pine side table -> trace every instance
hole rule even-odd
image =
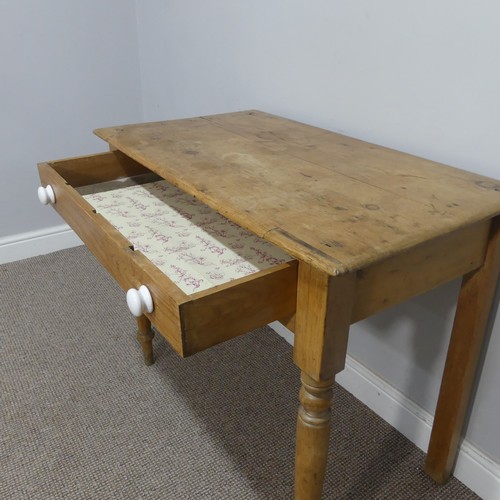
[[[327,460],[332,390],[335,375],[344,368],[350,324],[463,275],[463,279],[425,466],[427,473],[441,484],[451,476],[500,268],[500,185],[498,181],[259,111],[246,111],[212,116],[98,129],[95,133],[110,144],[111,153],[40,164],[40,200],[55,207],[124,288],[134,287],[130,293],[131,309],[138,318],[139,335],[147,362],[152,362],[150,321],[181,355],[188,355],[277,319],[295,333],[294,360],[302,373],[296,436],[295,494],[297,499],[320,499]],[[228,221],[288,256],[252,273],[198,292],[180,290],[171,276],[166,276],[113,225],[77,191],[82,187],[145,174],[154,175],[224,216]]]

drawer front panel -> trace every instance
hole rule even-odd
[[[115,152],[89,157],[39,164],[39,173],[43,185],[51,185],[55,193],[56,201],[54,207],[124,290],[146,285],[153,296],[154,310],[146,315],[177,352],[184,357],[273,321],[289,317],[295,313],[297,266],[293,261],[190,295],[185,293],[139,251],[133,249],[129,241],[103,217],[92,208],[74,188],[72,184],[76,187],[97,182],[102,164],[103,182],[112,180],[135,173],[140,174],[145,172],[144,167],[119,157],[114,160]]]
[[[281,265],[271,270],[262,272],[257,276],[252,276],[245,280],[241,280],[237,286],[222,286],[212,290],[210,294],[198,297],[182,305],[181,314],[186,332],[186,353],[193,353],[204,349],[235,336],[243,334],[260,325],[264,325],[275,320],[284,320],[295,312],[296,302],[297,262],[292,262]],[[224,318],[225,328],[221,327],[221,317]]]

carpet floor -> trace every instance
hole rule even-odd
[[[293,499],[294,436],[300,374],[291,359],[293,348],[269,328],[263,328],[183,360],[157,334],[154,344],[157,363],[146,368],[135,335],[135,321],[126,308],[124,294],[85,248],[79,247],[0,266],[0,499]],[[339,386],[335,388],[330,457],[324,492],[324,499],[466,499],[479,498],[456,479],[439,487],[423,473],[424,453]]]

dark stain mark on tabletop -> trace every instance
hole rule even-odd
[[[491,181],[485,180],[478,180],[480,181],[475,181],[475,184],[479,187],[483,189],[496,191],[500,191],[500,184]]]
[[[346,245],[338,241],[334,240],[330,242],[323,242],[324,245],[330,248],[342,248]]]
[[[296,237],[284,230],[280,228],[276,228],[272,231],[279,234],[309,250],[313,254],[317,255],[328,261],[334,263],[338,268],[338,273],[347,272],[348,268],[340,261],[336,259],[330,255],[323,252],[315,247],[304,241]]]
[[[267,140],[273,140],[277,138],[277,135],[272,131],[268,131],[270,130],[266,131],[259,132],[255,135],[260,139]]]

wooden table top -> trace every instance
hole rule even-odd
[[[337,275],[357,270],[434,238],[500,214],[500,185],[499,181],[259,111],[245,111],[187,119],[129,125],[98,129],[94,132],[111,145],[247,229],[278,245],[294,256],[332,275]]]

